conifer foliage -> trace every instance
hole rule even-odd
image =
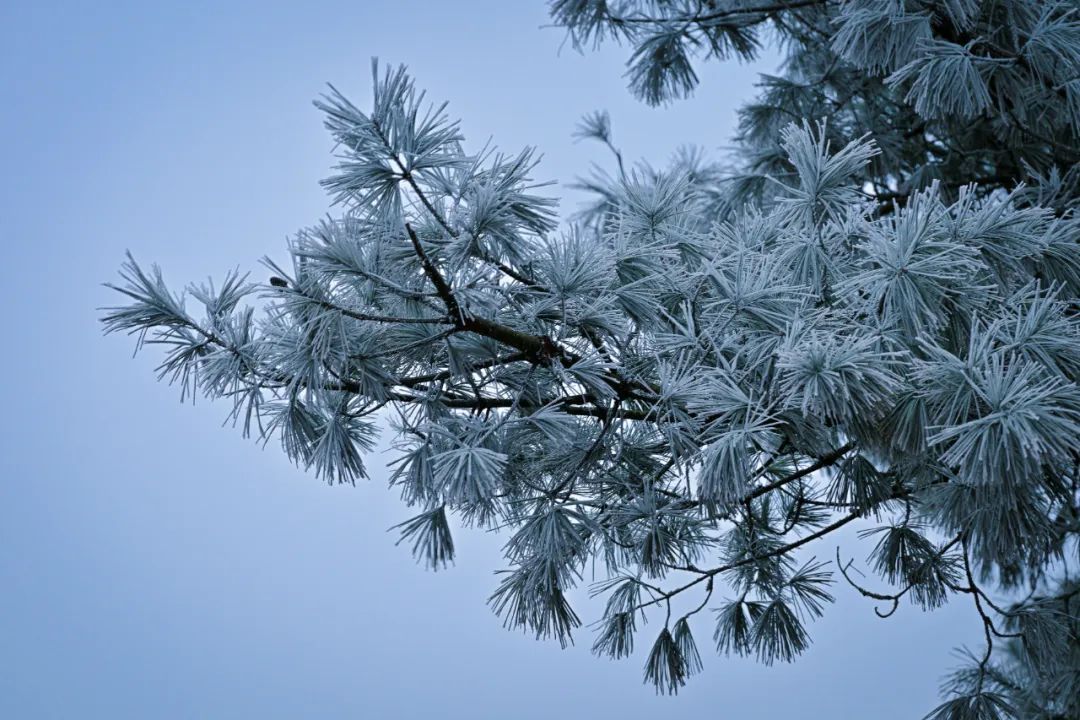
[[[1080,224],[1076,217],[1080,124],[1080,11],[1075,3],[1014,0],[554,1],[551,12],[580,45],[612,39],[631,45],[630,88],[649,103],[669,101],[694,90],[701,59],[752,56],[767,39],[780,41],[788,61],[743,111],[738,156],[722,168],[685,153],[666,170],[623,167],[587,182],[598,202],[573,223],[559,225],[553,203],[537,191],[533,153],[469,147],[443,106],[429,104],[403,68],[373,69],[373,102],[363,110],[334,90],[317,102],[340,155],[325,184],[344,212],[296,234],[288,268],[271,264],[266,283],[237,276],[176,292],[129,257],[116,288],[126,304],[105,311],[104,326],[162,347],[161,376],[190,393],[225,400],[245,434],[280,440],[288,456],[330,483],[366,478],[365,456],[380,426],[391,427],[399,449],[390,481],[417,514],[397,529],[421,562],[438,570],[454,560],[453,525],[501,529],[508,541],[489,604],[506,625],[566,644],[584,621],[592,623],[595,653],[619,659],[646,648],[645,679],[661,693],[675,693],[718,652],[789,663],[805,649],[837,581],[851,583],[887,616],[906,604],[929,610],[950,601],[968,602],[985,627],[985,642],[949,680],[932,718],[1080,717],[1076,566],[1080,528]],[[600,617],[581,618],[571,590],[586,583],[599,599]],[[858,521],[861,543],[832,554],[827,535]],[[615,148],[607,116],[587,117],[580,131]],[[868,552],[868,581],[851,566]]]

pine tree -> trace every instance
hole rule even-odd
[[[854,585],[888,616],[904,602],[929,610],[959,596],[983,620],[986,642],[950,680],[933,718],[1070,717],[1080,705],[1075,564],[1080,532],[1080,224],[1075,215],[1080,124],[1080,22],[1075,3],[1006,1],[619,2],[556,0],[551,12],[580,45],[613,38],[631,44],[630,85],[646,102],[668,102],[694,89],[696,59],[751,56],[768,35],[789,52],[782,76],[764,78],[762,95],[743,110],[738,156],[725,167],[684,154],[666,170],[623,166],[586,182],[598,200],[583,216],[560,227],[553,202],[537,193],[534,154],[470,149],[442,106],[429,105],[403,68],[373,69],[374,99],[364,111],[334,90],[317,102],[341,155],[325,186],[345,211],[294,236],[290,264],[256,284],[236,274],[177,293],[129,257],[117,286],[127,304],[106,310],[104,326],[164,347],[161,378],[231,405],[231,417],[249,436],[280,439],[288,456],[328,482],[356,482],[380,424],[392,427],[399,447],[390,482],[419,513],[398,528],[421,562],[438,569],[454,561],[452,525],[503,529],[506,563],[489,603],[506,625],[566,644],[582,622],[568,592],[598,571],[592,594],[603,598],[593,650],[616,659],[630,655],[647,616],[664,621],[648,652],[644,678],[663,693],[674,693],[705,665],[695,633],[712,609],[716,651],[789,663],[810,644],[810,623],[826,611],[836,578]],[[872,588],[851,573],[850,547],[832,561],[806,557],[816,541],[858,520],[878,584]],[[606,114],[587,117],[580,132],[615,147]]]
[[[690,95],[699,83],[694,63],[712,59],[753,59],[768,39],[786,52],[780,73],[761,76],[761,94],[741,111],[739,174],[729,174],[736,206],[772,193],[768,179],[792,172],[780,143],[780,130],[794,120],[829,117],[828,140],[838,147],[869,134],[880,151],[861,175],[864,191],[879,202],[883,212],[936,181],[943,196],[951,200],[973,182],[981,193],[1026,184],[1024,199],[1060,213],[1075,206],[1080,188],[1080,5],[1074,0],[558,0],[550,2],[553,19],[567,29],[578,48],[613,40],[632,47],[627,76],[633,93],[653,105]]]

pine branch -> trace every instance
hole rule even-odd
[[[628,24],[662,24],[668,23],[701,24],[715,23],[730,18],[740,18],[747,15],[771,15],[775,13],[784,12],[817,5],[827,6],[831,0],[792,0],[788,2],[778,2],[757,6],[732,8],[709,13],[691,15],[664,17],[630,16],[617,16],[608,14],[607,18],[612,23],[617,25]],[[764,17],[756,21],[760,22],[768,18]]]
[[[817,531],[769,552],[745,558],[741,560],[729,563],[707,570],[701,570],[699,577],[683,585],[662,593],[662,597],[637,605],[634,610],[640,610],[667,600],[721,573],[736,569],[775,557],[784,555],[808,543],[825,536],[861,517],[861,512],[853,512]]]
[[[763,486],[756,488],[746,496],[743,500],[752,500],[820,470],[833,465],[855,448],[855,442],[849,442],[831,452],[824,455],[815,462],[804,468]]]
[[[521,352],[493,358],[469,364],[468,372],[474,372],[509,365],[518,362],[525,361],[529,358],[527,354]],[[402,378],[398,379],[397,384],[407,387],[423,383],[436,382],[454,377],[455,373],[449,369],[436,372]]]
[[[447,282],[442,275],[429,259],[417,235],[409,223],[405,223],[405,227],[415,252],[420,260],[424,273],[432,283],[447,309],[449,313],[460,327],[464,326],[464,316],[456,298]]]

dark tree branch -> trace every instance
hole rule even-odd
[[[699,24],[713,23],[730,18],[741,18],[748,15],[765,15],[818,5],[827,5],[830,0],[793,0],[789,2],[777,2],[764,5],[740,8],[732,8],[710,13],[662,18],[642,16],[620,16],[608,15],[608,21],[616,25],[625,24],[659,24],[670,23]]]
[[[830,466],[836,463],[855,447],[855,442],[850,442],[823,456],[809,466],[754,490],[746,496],[745,500],[755,499],[787,484]]]
[[[512,364],[527,360],[528,356],[523,353],[515,353],[510,355],[496,357],[470,364],[467,372],[474,372]],[[448,369],[436,372],[402,378],[397,381],[398,385],[409,387],[417,384],[435,382],[452,378],[455,374]]]
[[[718,574],[742,567],[771,558],[781,556],[830,533],[859,518],[860,514],[856,512],[846,515],[817,531],[769,552],[745,558],[710,569],[702,571],[699,577],[670,591],[665,591],[662,600],[668,599]],[[635,611],[659,603],[659,599],[637,605]]]
[[[424,273],[433,284],[451,316],[455,318],[460,327],[463,323],[463,316],[459,305],[449,285],[442,275],[427,256],[417,235],[409,223],[405,223],[405,228],[410,239],[415,252],[420,260]]]

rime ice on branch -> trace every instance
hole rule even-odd
[[[665,171],[619,166],[618,179],[593,181],[601,200],[578,224],[559,229],[552,201],[536,193],[532,151],[506,156],[489,147],[472,152],[442,106],[428,106],[403,69],[375,70],[372,110],[362,111],[335,91],[318,102],[339,150],[337,172],[324,183],[344,212],[295,236],[290,269],[272,265],[269,283],[250,284],[236,275],[186,291],[199,310],[129,258],[118,287],[128,304],[106,311],[105,327],[164,347],[161,375],[191,393],[232,401],[232,418],[263,441],[277,437],[293,460],[333,483],[363,478],[377,413],[394,427],[399,448],[391,482],[418,514],[399,528],[422,562],[439,569],[455,557],[449,521],[506,532],[506,567],[489,602],[507,625],[567,643],[581,622],[566,593],[595,569],[608,577],[593,588],[606,599],[593,650],[617,658],[630,654],[646,613],[662,621],[644,671],[660,692],[676,692],[703,664],[692,629],[703,609],[713,609],[718,651],[791,662],[810,643],[808,623],[825,611],[833,578],[826,562],[796,558],[796,552],[856,520],[870,518],[870,566],[890,590],[859,588],[889,613],[904,601],[928,609],[963,594],[985,622],[987,644],[938,716],[958,707],[996,707],[1005,679],[990,658],[995,639],[1022,634],[1026,655],[1049,667],[1070,651],[1067,600],[1036,595],[1015,607],[1001,607],[989,593],[1039,584],[1076,545],[1080,346],[1078,224],[1070,213],[1036,204],[1029,191],[993,192],[932,182],[884,205],[865,180],[895,150],[862,136],[837,144],[833,122],[778,128],[778,151],[753,202],[690,154]],[[610,123],[598,114],[582,130],[612,146]],[[633,73],[649,98],[677,82]],[[639,52],[660,53],[663,37]]]

